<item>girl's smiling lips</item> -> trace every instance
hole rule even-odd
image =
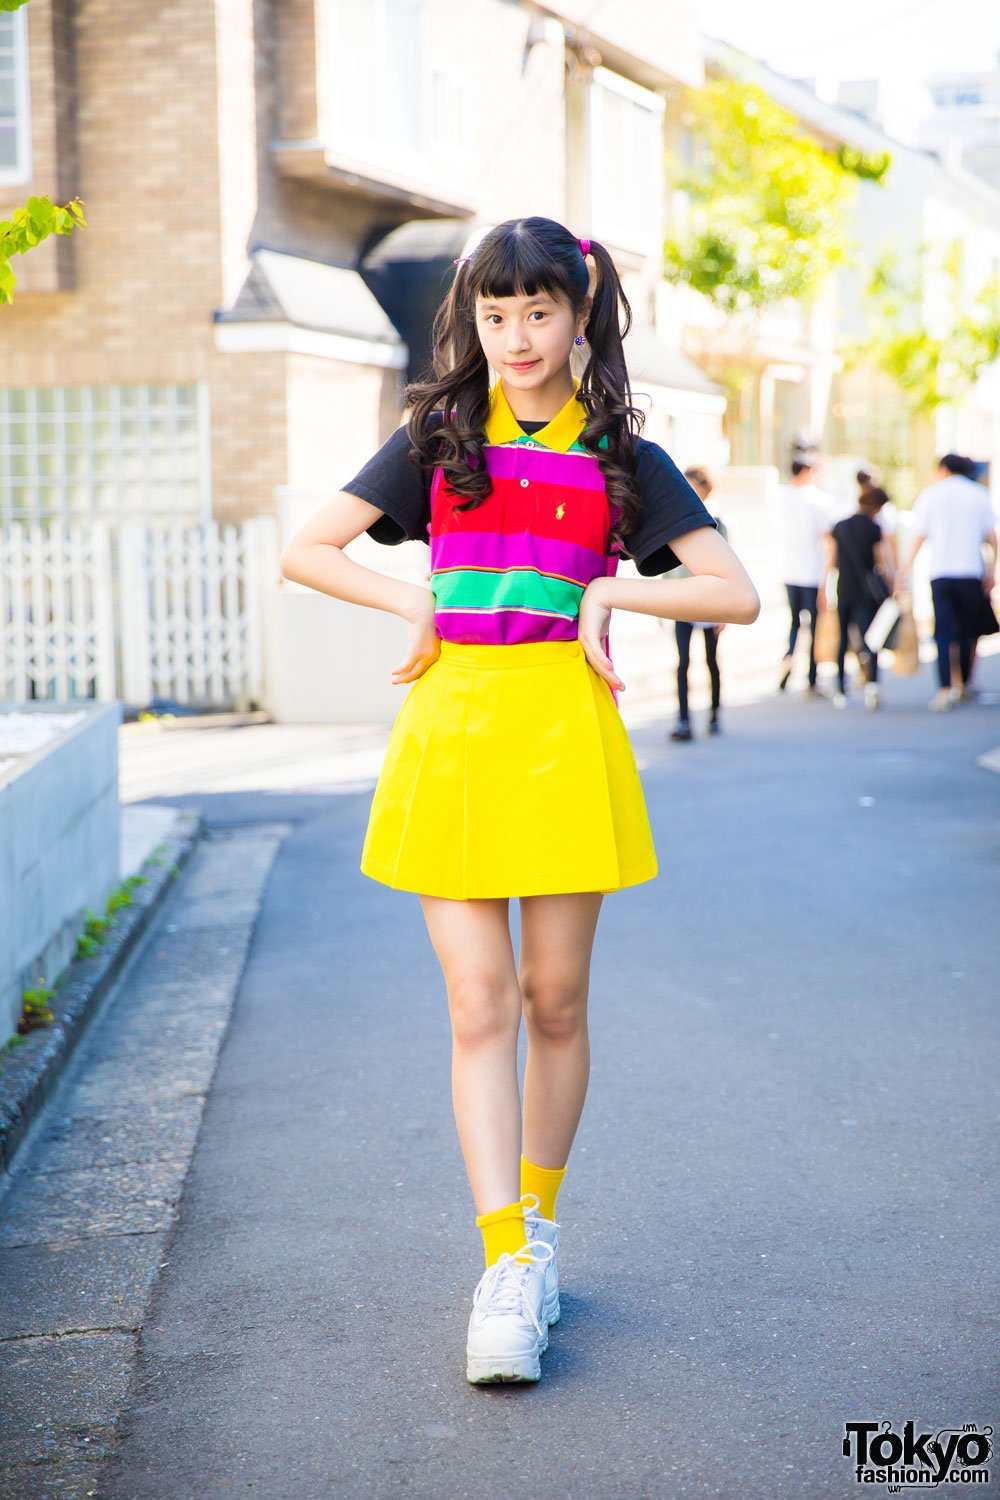
[[[524,370],[532,367],[540,361],[536,359],[536,360],[524,362],[508,362],[508,367],[517,370]]]

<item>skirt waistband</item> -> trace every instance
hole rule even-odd
[[[441,640],[440,660],[452,667],[492,668],[533,667],[549,663],[570,661],[583,655],[582,648],[577,641],[528,642],[504,645],[454,642]]]

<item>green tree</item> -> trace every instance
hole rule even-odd
[[[13,12],[21,8],[28,0],[0,0],[0,12]]]
[[[972,389],[983,370],[1000,358],[1000,281],[994,278],[972,289],[964,272],[964,250],[960,240],[937,246],[921,245],[905,267],[892,251],[884,255],[875,267],[866,291],[870,336],[851,350],[852,362],[868,359],[892,377],[913,417],[931,417],[940,406],[960,400]]]
[[[696,167],[676,182],[688,194],[692,210],[686,231],[665,243],[664,274],[672,282],[691,286],[727,314],[761,310],[787,299],[809,301],[832,270],[849,257],[846,218],[859,178],[881,181],[889,165],[889,155],[869,157],[852,148],[828,149],[803,131],[796,117],[774,102],[759,86],[732,78],[720,78],[688,96],[685,124],[695,140]]]

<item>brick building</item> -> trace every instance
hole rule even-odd
[[[88,228],[50,241],[17,262],[16,302],[0,313],[0,521],[57,518],[232,520],[277,513],[285,531],[359,467],[399,420],[401,383],[419,361],[427,331],[405,289],[414,286],[429,308],[440,294],[446,269],[476,229],[517,213],[548,213],[613,248],[638,325],[628,348],[633,382],[649,412],[647,431],[682,461],[717,457],[724,403],[718,391],[656,331],[660,254],[667,200],[662,153],[664,116],[677,85],[701,78],[700,44],[684,1],[617,0],[597,8],[583,1],[544,5],[505,0],[201,0],[32,0],[23,10],[0,16],[0,217],[35,193],[84,199]],[[391,566],[418,566],[403,547]]]

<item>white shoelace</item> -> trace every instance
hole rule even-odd
[[[540,1337],[543,1330],[527,1292],[527,1274],[533,1264],[543,1266],[553,1255],[552,1248],[540,1240],[524,1244],[513,1256],[504,1252],[495,1264],[484,1273],[474,1295],[474,1307],[481,1316],[523,1314],[534,1326]]]
[[[540,1201],[537,1195],[526,1193],[521,1196],[521,1202],[524,1208],[526,1231],[529,1242],[533,1243],[536,1230],[536,1225],[535,1221],[544,1218],[540,1214]],[[555,1220],[550,1220],[556,1230],[555,1244],[550,1247],[554,1255],[558,1247],[558,1231],[560,1226]]]

